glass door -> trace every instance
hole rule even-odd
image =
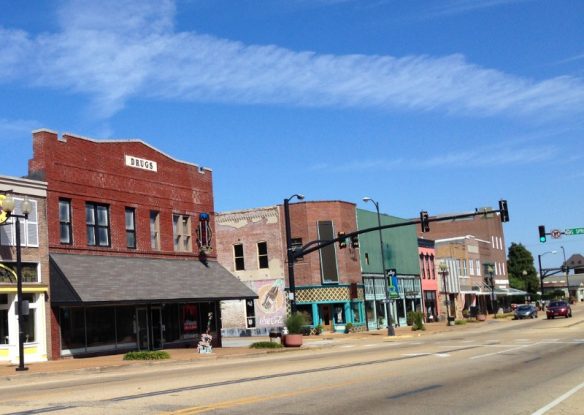
[[[147,308],[143,307],[144,308],[137,308],[136,313],[137,338],[138,346],[139,350],[144,351],[149,350],[150,338],[149,340],[148,319],[148,312]]]
[[[157,350],[162,349],[163,345],[163,333],[162,314],[160,305],[155,307],[151,307],[150,312],[150,328],[151,334],[150,334],[152,350]]]

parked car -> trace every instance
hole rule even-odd
[[[558,316],[562,316],[567,318],[572,317],[572,313],[570,305],[565,301],[551,301],[547,307],[546,313],[548,319],[552,319]]]
[[[538,312],[537,308],[533,305],[529,304],[523,304],[525,305],[520,305],[516,307],[514,314],[515,319],[520,319],[529,318],[533,319],[538,317]]]

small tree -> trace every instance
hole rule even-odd
[[[508,253],[507,268],[509,277],[510,287],[526,291],[530,293],[535,294],[540,288],[540,282],[534,264],[534,259],[530,251],[529,251],[521,244],[512,243],[509,249]]]

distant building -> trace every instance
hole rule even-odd
[[[24,349],[25,363],[46,361],[51,352],[51,333],[49,329],[50,313],[48,300],[52,297],[49,288],[49,262],[46,213],[46,182],[4,176],[0,176],[0,195],[10,194],[15,202],[15,214],[21,214],[22,203],[26,197],[31,202],[32,210],[27,219],[20,219],[21,229],[21,253],[23,300],[28,301],[29,307],[28,313],[24,317]],[[14,217],[4,221],[0,210],[0,249],[0,362],[18,363],[19,359],[19,331],[17,310],[16,249],[16,230]]]
[[[289,309],[290,290],[287,261],[285,223],[283,205],[230,212],[222,212],[217,215],[218,260],[236,276],[256,292],[258,299],[254,301],[238,302],[223,302],[224,335],[237,335],[243,333],[252,335],[265,334],[270,328],[282,326]],[[365,313],[358,248],[348,245],[342,250],[337,243],[298,259],[295,263],[295,298],[298,311],[306,316],[307,328],[313,329],[319,326],[326,331],[344,331],[348,322],[360,329],[365,328]],[[354,204],[341,201],[315,201],[289,204],[292,245],[303,246],[312,241],[335,239],[338,232],[351,232],[357,229]]]
[[[222,265],[257,294],[257,299],[222,301],[222,333],[226,336],[257,335],[267,335],[270,329],[284,326],[285,317],[287,313],[284,269],[285,263],[285,239],[283,235],[283,219],[278,206],[237,211],[216,213],[217,259]]]
[[[402,326],[407,324],[407,313],[411,311],[424,311],[420,273],[419,251],[415,225],[408,225],[382,230],[384,264],[382,269],[380,237],[378,231],[368,232],[360,235],[359,241],[361,266],[365,288],[365,295],[368,324],[370,328],[387,327],[386,309],[383,302],[386,297],[384,287],[388,284],[391,314],[395,324]],[[378,217],[376,212],[361,209],[357,209],[358,230],[378,227]],[[407,220],[381,213],[379,219],[382,226],[402,223]],[[387,283],[383,282],[384,269],[388,279]]]
[[[148,350],[196,344],[202,333],[209,332],[215,345],[221,345],[220,328],[221,316],[220,301],[234,299],[254,299],[256,295],[217,263],[215,251],[212,170],[176,160],[139,140],[94,140],[69,134],[58,137],[56,133],[46,129],[33,132],[33,157],[29,164],[29,176],[47,181],[47,208],[50,263],[52,358],[137,349]]]
[[[427,322],[433,322],[438,321],[438,317],[443,307],[439,301],[440,276],[436,266],[436,257],[435,242],[427,239],[418,239],[418,248],[422,295],[423,301],[423,310]]]

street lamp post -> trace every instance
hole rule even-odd
[[[570,294],[569,275],[569,270],[567,266],[566,259],[565,249],[562,245],[561,247],[563,254],[563,267],[565,275],[567,288],[568,294],[568,301],[570,301]]]
[[[284,200],[284,211],[287,254],[288,267],[289,287],[291,314],[295,314],[297,310],[295,294],[295,287],[294,264],[295,260],[292,248],[291,225],[290,221],[289,204],[290,200],[296,197],[299,201],[304,199],[304,195],[300,194],[295,194]]]
[[[540,286],[542,301],[543,303],[544,287],[544,277],[542,273],[541,257],[542,257],[547,254],[555,254],[558,252],[554,250],[555,251],[549,251],[545,252],[542,254],[538,254],[538,261],[540,280]]]
[[[22,214],[14,214],[15,204],[14,200],[11,196],[7,196],[2,202],[2,210],[6,212],[7,216],[6,219],[11,217],[15,218],[16,254],[17,295],[17,307],[18,319],[19,339],[18,343],[19,357],[19,364],[15,371],[25,371],[29,369],[24,364],[24,326],[23,303],[22,272],[21,245],[20,223],[20,219],[27,219],[32,209],[32,205],[28,198],[25,198],[22,204],[21,209]]]
[[[442,276],[443,280],[443,289],[445,300],[444,304],[445,304],[447,315],[447,325],[450,325],[451,316],[450,315],[450,305],[449,296],[447,288],[447,281],[446,277],[448,276],[448,267],[446,263],[442,262],[438,265],[440,270],[439,272]]]
[[[493,265],[488,265],[487,268],[487,272],[489,275],[489,283],[491,290],[491,305],[493,309],[493,315],[496,315],[496,308],[495,285],[494,276],[493,278],[494,270],[492,266]]]
[[[383,230],[379,229],[379,235],[381,254],[382,271],[384,283],[385,298],[384,300],[387,317],[388,320],[387,325],[387,336],[395,336],[395,330],[392,321],[391,307],[390,307],[388,295],[388,284],[385,267],[384,243],[383,242],[382,231]],[[381,229],[381,220],[379,207],[379,203],[375,201],[369,197],[365,197],[362,199],[365,203],[368,202],[372,202],[375,206],[377,214],[378,226]]]

